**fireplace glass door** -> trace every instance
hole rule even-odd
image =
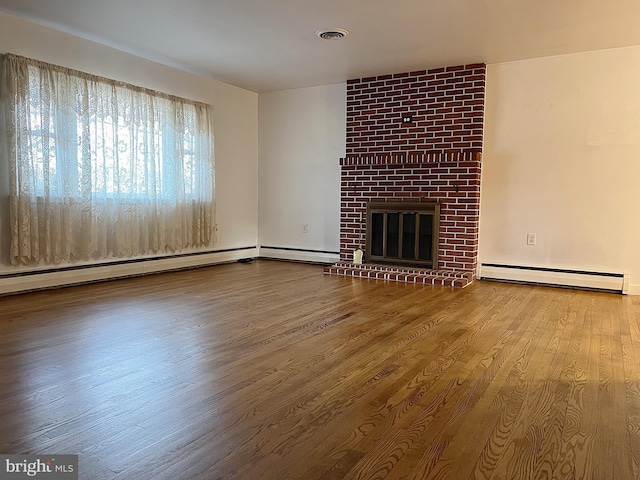
[[[435,203],[415,203],[388,202],[384,203],[369,203],[367,211],[367,253],[368,261],[376,262],[405,264],[430,268],[437,268],[437,238],[439,218],[439,205]]]

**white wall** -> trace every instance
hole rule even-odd
[[[216,191],[218,238],[215,250],[252,246],[257,245],[258,214],[258,94],[149,61],[133,55],[8,15],[0,12],[0,53],[9,52],[166,92],[172,94],[212,104],[215,112]]]
[[[283,258],[325,261],[337,261],[339,249],[340,193],[340,172],[339,159],[345,156],[346,132],[346,84],[325,86],[273,92],[259,95],[259,244],[263,246],[291,248],[319,252],[337,252],[333,254],[261,249],[261,255]],[[308,234],[302,231],[302,224],[308,225]]]
[[[597,271],[629,273],[631,285],[630,293],[640,293],[640,130],[640,46],[488,66],[480,225],[480,262]],[[537,233],[537,244],[531,247],[526,244],[526,233]]]

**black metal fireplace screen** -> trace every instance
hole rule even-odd
[[[366,245],[366,259],[371,262],[402,264],[437,269],[438,237],[440,204],[436,203],[400,202],[370,202],[367,206]]]

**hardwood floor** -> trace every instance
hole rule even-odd
[[[463,290],[322,275],[322,267],[260,260],[252,264],[236,264],[0,298],[0,453],[78,454],[81,479],[489,479],[640,479],[640,298],[570,290],[480,282]]]

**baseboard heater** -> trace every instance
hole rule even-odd
[[[200,267],[236,261],[245,258],[255,258],[258,250],[256,246],[250,246],[213,251],[197,252],[163,256],[123,260],[92,264],[0,274],[0,295],[21,292],[53,288],[142,275],[160,272]]]
[[[288,260],[311,263],[328,264],[338,262],[340,253],[336,251],[331,251],[307,249],[290,247],[272,246],[267,246],[261,245],[259,248],[259,257],[262,258]]]
[[[629,286],[629,274],[619,273],[587,271],[553,268],[485,263],[481,263],[477,276],[478,279],[507,281],[591,289],[603,290],[627,294]]]

